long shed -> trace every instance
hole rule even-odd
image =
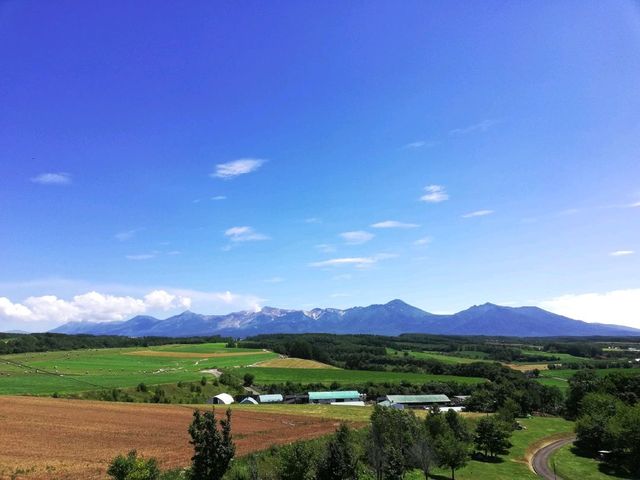
[[[309,392],[309,403],[319,403],[324,404],[339,403],[361,401],[363,396],[357,391],[325,391],[323,392]]]

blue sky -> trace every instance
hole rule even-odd
[[[502,2],[190,2],[188,8],[165,2],[34,2],[24,0],[0,2],[0,329],[44,329],[69,320],[115,320],[146,312],[164,317],[188,307],[206,314],[271,305],[290,308],[364,305],[399,298],[432,312],[450,312],[488,301],[510,305],[537,305],[585,320],[640,325],[640,6],[635,2]]]

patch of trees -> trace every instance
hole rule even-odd
[[[5,341],[0,341],[0,355],[20,353],[68,350],[104,348],[143,347],[172,344],[195,344],[226,341],[229,339],[218,336],[177,338],[165,337],[140,337],[136,338],[120,336],[73,335],[50,333],[34,333],[15,335],[0,334],[0,339],[5,338]]]
[[[616,372],[609,373],[603,376],[598,376],[594,370],[580,370],[569,379],[570,387],[566,402],[566,414],[568,418],[575,419],[581,415],[582,403],[585,397],[591,393],[598,393],[610,395],[628,405],[636,405],[640,400],[640,375],[632,375]]]

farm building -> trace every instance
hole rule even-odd
[[[439,394],[441,395],[388,395],[384,397],[383,402],[388,402],[389,406],[400,404],[408,408],[420,408],[438,405],[439,406],[443,406],[450,403],[450,399],[445,395]]]
[[[221,393],[212,397],[207,400],[207,403],[212,404],[226,404],[226,405],[234,403],[234,400],[232,396],[226,393]]]
[[[324,392],[309,392],[308,396],[309,398],[309,403],[322,404],[330,404],[350,402],[357,402],[362,401],[362,395],[357,391],[328,391]]]
[[[258,402],[262,404],[263,403],[282,403],[283,401],[283,395],[281,394],[261,394],[263,395],[258,395]]]
[[[257,405],[258,403],[258,401],[251,397],[247,397],[240,401],[240,404],[253,404]]]

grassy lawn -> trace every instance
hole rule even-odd
[[[551,459],[552,465],[555,463],[557,474],[564,480],[613,480],[631,477],[621,477],[609,475],[599,470],[600,463],[597,460],[580,456],[573,453],[572,446],[568,445],[558,450]]]
[[[233,404],[231,409],[236,410],[263,412],[309,416],[356,422],[368,422],[373,411],[373,406],[362,407],[352,406],[297,404],[292,405],[288,404],[257,405]]]
[[[189,345],[183,347],[203,347],[202,351],[194,353],[229,353],[229,356],[213,358],[190,358],[131,355],[131,352],[149,349],[133,348],[98,349],[20,354],[0,357],[0,394],[24,394],[43,395],[55,393],[67,393],[94,390],[98,388],[134,387],[141,382],[151,385],[174,383],[178,381],[196,381],[202,378],[202,369],[221,368],[248,365],[278,357],[274,353],[254,350],[255,354],[247,354],[247,350],[233,349],[224,349],[223,344],[207,344],[205,345]],[[32,368],[14,366],[3,363],[2,359],[18,362]],[[242,355],[233,356],[234,352]],[[184,346],[169,346],[165,348]]]
[[[244,367],[228,370],[241,378],[246,372],[255,375],[254,383],[259,385],[283,383],[289,381],[299,383],[317,383],[330,384],[334,382],[345,384],[364,384],[368,382],[376,383],[409,381],[413,383],[439,382],[478,383],[487,381],[481,378],[456,376],[378,371],[371,371],[327,369],[281,368]]]
[[[527,450],[530,445],[545,437],[573,430],[573,423],[560,418],[550,417],[535,417],[528,419],[520,419],[521,423],[526,426],[526,430],[515,431],[511,439],[513,446],[507,456],[501,457],[501,461],[497,463],[489,463],[472,460],[462,469],[456,471],[455,477],[459,480],[475,480],[480,479],[503,480],[534,480],[540,478],[529,469],[527,459]],[[450,471],[443,469],[437,469],[433,471],[435,478],[441,479],[450,478]],[[417,471],[405,476],[406,480],[424,480],[424,475]]]

